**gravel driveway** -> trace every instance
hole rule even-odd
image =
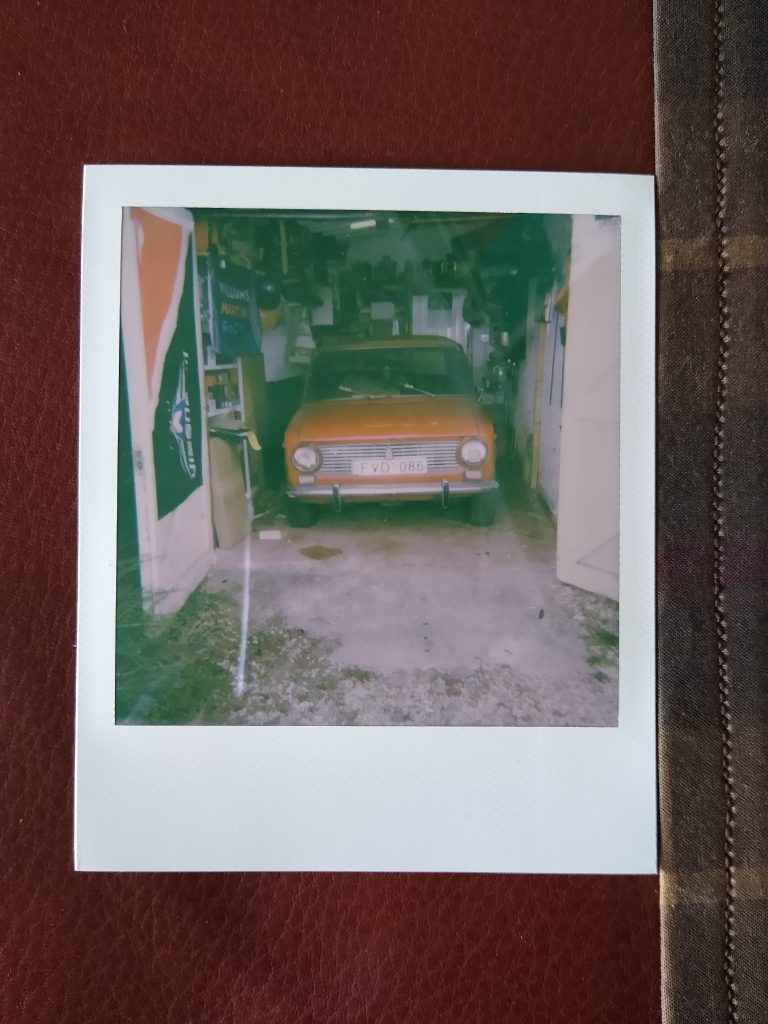
[[[494,527],[478,529],[465,524],[462,509],[443,511],[431,505],[351,506],[339,515],[328,509],[312,530],[291,530],[281,516],[259,520],[261,530],[280,534],[274,539],[251,536],[250,617],[244,695],[231,724],[615,726],[618,712],[618,605],[557,582],[554,571],[555,530],[544,512],[525,498],[505,506]],[[217,552],[217,562],[206,583],[208,591],[227,594],[238,608],[242,599],[245,546]]]

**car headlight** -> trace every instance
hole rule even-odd
[[[463,442],[459,447],[458,452],[459,459],[464,465],[471,466],[477,466],[484,462],[488,454],[488,449],[485,443],[479,439],[475,438]]]
[[[291,460],[295,468],[301,472],[315,472],[319,467],[321,463],[321,458],[320,453],[313,445],[304,444],[295,448],[291,456]]]

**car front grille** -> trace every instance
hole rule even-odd
[[[322,462],[319,472],[350,473],[352,459],[390,459],[426,457],[428,470],[454,470],[459,468],[456,442],[403,442],[388,444],[383,441],[373,443],[333,445],[318,445],[322,458]]]

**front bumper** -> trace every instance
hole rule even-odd
[[[438,481],[405,483],[399,482],[382,483],[304,484],[289,486],[287,493],[290,499],[309,501],[315,503],[332,503],[339,509],[345,501],[378,501],[440,498],[445,506],[451,497],[466,497],[498,490],[497,480],[478,480],[476,481]]]

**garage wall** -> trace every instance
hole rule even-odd
[[[515,447],[527,474],[530,463],[530,444],[534,430],[534,393],[536,378],[536,339],[534,331],[534,319],[528,301],[528,312],[525,330],[525,354],[518,372],[517,385],[517,392],[515,396],[514,419]]]
[[[562,340],[565,335],[565,319],[554,307],[554,292],[548,296],[549,318],[545,331],[541,404],[538,487],[555,517],[558,513],[560,467],[565,350]]]
[[[564,353],[565,319],[555,308],[555,300],[560,288],[559,284],[542,297],[540,283],[534,280],[530,285],[526,330],[526,351],[519,373],[514,413],[515,445],[523,468],[525,479],[539,491],[554,516],[558,514],[562,412],[564,377]],[[539,389],[539,406],[538,452],[534,441],[536,434],[537,384]],[[531,465],[536,456],[536,466]]]
[[[522,465],[526,479],[530,478],[533,436],[536,372],[537,364],[538,326],[536,322],[538,285],[532,280],[529,289],[529,298],[526,325],[526,342],[525,355],[518,373],[517,391],[514,406],[514,424],[515,446]]]

